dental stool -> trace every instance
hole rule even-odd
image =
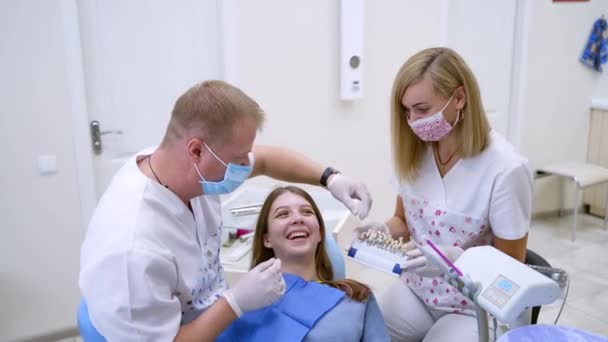
[[[84,298],[82,298],[78,308],[77,319],[78,328],[81,336],[84,342],[106,342],[106,340],[97,330],[93,325],[89,318],[88,309]]]
[[[608,168],[603,167],[587,163],[556,163],[539,168],[536,172],[537,178],[554,175],[563,177],[573,182],[575,190],[575,198],[573,220],[573,225],[571,231],[571,240],[575,242],[576,234],[578,211],[582,203],[583,190],[588,187],[608,183]],[[604,220],[604,229],[608,229],[608,190],[606,196],[606,210]],[[560,209],[560,215],[563,208],[563,203]],[[564,201],[564,197],[562,193],[562,202]]]
[[[527,248],[524,263],[528,265],[538,266],[551,267],[551,265],[542,257],[536,253],[528,249]],[[532,308],[531,324],[536,324],[537,322],[541,307],[537,306]]]
[[[560,269],[550,265],[545,259],[536,253],[528,249],[527,248],[524,263],[538,272],[548,277],[558,283],[559,286],[562,291],[563,298],[561,298],[562,304],[559,312],[554,324],[556,324],[561,314],[568,296],[570,282],[568,273],[562,269]],[[537,324],[541,306],[532,307],[531,316],[531,325]]]

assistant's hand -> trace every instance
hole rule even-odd
[[[372,203],[372,199],[365,185],[360,182],[339,174],[334,174],[329,180],[327,188],[333,196],[344,204],[353,214],[361,219],[367,218]]]
[[[280,298],[285,293],[285,283],[280,270],[281,264],[281,260],[272,258],[258,265],[252,269],[241,278],[234,287],[230,288],[222,294],[222,295],[239,318],[243,313],[261,308],[270,305]]]
[[[429,246],[421,246],[405,253],[410,259],[402,265],[404,272],[412,272],[424,277],[437,277],[449,271],[449,267],[445,261]],[[446,245],[435,245],[453,264],[464,252],[463,248]]]

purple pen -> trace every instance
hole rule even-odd
[[[427,239],[426,242],[448,265],[460,276],[462,277],[464,276],[462,272],[442,253],[431,241]]]

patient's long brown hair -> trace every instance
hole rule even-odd
[[[313,199],[305,190],[295,186],[285,186],[274,189],[267,197],[263,205],[257,221],[255,233],[253,239],[251,268],[265,261],[275,257],[273,249],[264,246],[264,235],[268,233],[269,219],[270,208],[276,199],[283,193],[289,192],[304,198],[311,206],[319,223],[319,227],[321,240],[317,246],[315,253],[315,258],[316,272],[318,280],[327,285],[336,288],[345,292],[347,296],[357,301],[363,301],[367,299],[371,292],[369,287],[357,281],[351,279],[333,280],[334,275],[330,261],[325,248],[325,228],[323,219],[321,213]]]

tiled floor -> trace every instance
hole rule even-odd
[[[608,231],[603,229],[602,220],[593,216],[582,215],[577,230],[577,238],[575,242],[570,242],[570,232],[572,225],[572,217],[568,216],[537,220],[533,222],[529,238],[528,248],[540,254],[554,267],[558,267],[567,271],[571,280],[570,289],[564,309],[558,322],[559,325],[571,326],[598,334],[608,336]],[[541,308],[539,320],[544,323],[553,323],[559,311],[560,301]]]

